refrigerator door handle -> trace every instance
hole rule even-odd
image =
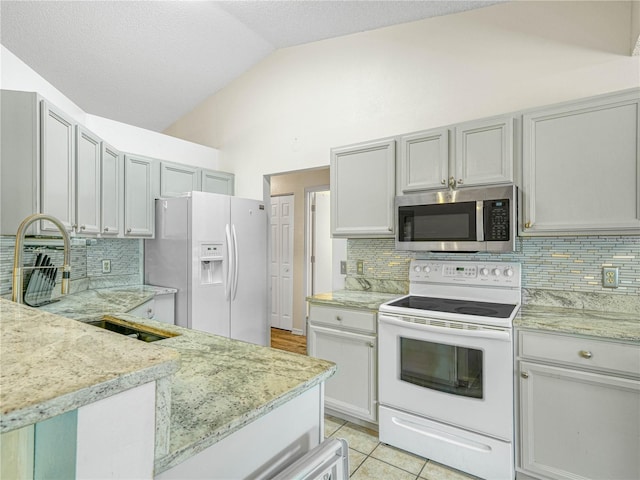
[[[227,223],[225,227],[226,241],[226,248],[227,270],[226,281],[224,286],[225,292],[225,296],[226,300],[230,300],[231,296],[232,284],[233,262],[233,257],[234,255],[232,249],[231,236],[230,227]]]
[[[234,260],[233,287],[232,300],[234,300],[236,296],[237,292],[238,278],[239,262],[239,258],[237,238],[236,232],[235,225],[232,225],[232,231],[234,256]]]

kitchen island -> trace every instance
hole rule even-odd
[[[87,401],[80,388],[57,392],[52,384],[59,383],[58,377],[43,374],[38,377],[42,387],[53,392],[46,401],[57,403],[62,397],[65,407],[52,410],[51,414],[22,416],[25,406],[14,400],[21,397],[33,412],[39,412],[44,400],[29,400],[25,385],[36,375],[35,369],[22,368],[35,360],[29,330],[17,341],[10,340],[9,331],[22,331],[24,324],[51,325],[53,332],[34,334],[42,346],[39,358],[42,364],[66,363],[65,356],[54,347],[61,346],[68,352],[70,366],[76,364],[76,370],[94,370],[92,359],[100,354],[95,341],[107,341],[135,365],[141,352],[153,353],[166,368],[159,376],[171,374],[165,382],[158,382],[155,394],[156,405],[155,426],[155,457],[153,471],[147,477],[178,478],[188,472],[189,476],[216,477],[212,465],[224,472],[228,466],[244,469],[236,478],[269,470],[274,473],[315,446],[323,439],[323,382],[335,372],[336,366],[329,362],[249,344],[125,314],[116,314],[114,318],[166,331],[177,336],[149,344],[89,325],[2,300],[2,375],[0,384],[3,432],[34,423],[80,405],[74,402],[78,395]],[[119,357],[114,356],[97,361],[114,377],[110,382],[117,383],[129,378],[121,369]],[[68,344],[54,340],[61,337],[81,339],[80,343],[88,349],[81,354]],[[251,438],[255,438],[266,458],[258,451],[251,451]],[[15,385],[12,379],[22,374],[24,384]],[[87,387],[100,391],[101,381]],[[141,372],[148,373],[149,369],[140,364]]]

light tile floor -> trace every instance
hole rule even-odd
[[[394,448],[379,442],[377,432],[351,423],[335,417],[327,415],[325,419],[325,437],[345,438],[349,445],[349,459],[350,479],[358,480],[468,480],[477,478],[399,449]]]

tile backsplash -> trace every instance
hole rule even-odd
[[[71,251],[71,291],[80,291],[89,288],[97,288],[111,286],[139,284],[143,282],[143,241],[134,239],[90,239],[72,238]],[[40,238],[28,237],[25,242],[23,257],[25,266],[33,266],[37,253],[41,252],[49,255],[54,265],[60,267],[63,262],[63,244],[60,238]],[[7,295],[11,293],[12,273],[13,268],[15,236],[0,236],[0,295]],[[102,260],[110,260],[110,273],[102,273]],[[59,285],[61,277],[60,271],[57,276]],[[26,281],[30,273],[26,271]]]
[[[474,253],[476,254],[415,252],[395,251],[393,239],[349,239],[347,245],[347,289],[352,284],[356,290],[364,277],[372,285],[372,290],[380,280],[401,282],[408,289],[408,264],[412,258],[443,260],[508,261],[521,263],[523,288],[534,289],[636,296],[640,296],[640,236],[574,236],[570,237],[518,237],[516,252],[504,254]],[[602,266],[618,266],[620,286],[614,289],[602,287]],[[364,260],[364,275],[356,275],[357,260]]]

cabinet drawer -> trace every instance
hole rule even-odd
[[[588,368],[600,369],[619,372],[635,376],[640,376],[640,346],[618,343],[602,340],[581,338],[533,332],[519,331],[519,356],[523,358],[543,360]]]
[[[310,308],[310,321],[316,324],[323,324],[336,327],[341,327],[355,330],[376,333],[376,313],[364,310],[357,310],[311,305]]]

